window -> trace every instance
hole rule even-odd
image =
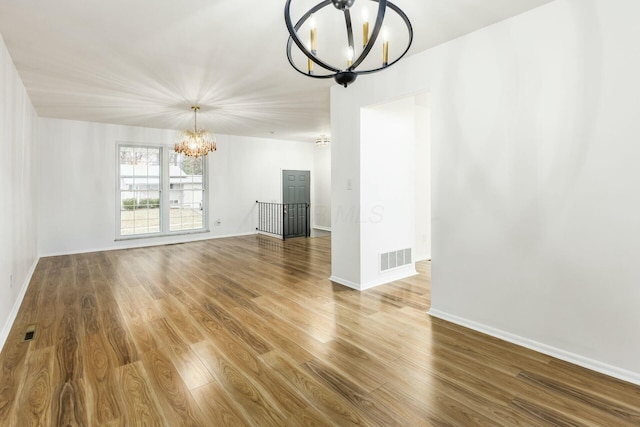
[[[171,234],[198,231],[204,231],[206,227],[205,169],[206,163],[203,158],[192,158],[176,153],[170,148],[158,146],[141,146],[119,145],[118,150],[118,209],[117,222],[118,238],[130,238],[134,237]]]
[[[161,180],[161,148],[129,147],[121,146],[119,151],[120,213],[120,236],[126,236],[157,233],[161,232],[160,215],[160,193],[159,188]]]
[[[169,227],[170,231],[190,230],[203,228],[203,197],[204,193],[203,178],[203,167],[204,163],[202,157],[196,158],[186,156],[174,152],[171,154],[169,182],[170,180],[170,223]]]

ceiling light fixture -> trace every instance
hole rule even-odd
[[[330,143],[330,138],[325,135],[320,135],[316,140],[315,142],[316,146],[328,146]]]
[[[407,15],[399,8],[391,2],[384,0],[365,0],[378,4],[376,20],[373,26],[373,30],[369,33],[369,23],[367,17],[363,18],[362,26],[363,32],[362,49],[357,57],[350,9],[354,4],[356,0],[325,0],[308,10],[294,25],[291,19],[290,7],[292,0],[286,0],[284,13],[286,25],[290,35],[287,44],[287,57],[292,67],[302,74],[314,78],[334,78],[336,82],[345,87],[356,80],[358,75],[373,73],[384,69],[398,62],[407,52],[412,44],[413,36],[413,30]],[[318,48],[318,33],[313,15],[330,4],[343,13],[346,27],[347,43],[341,47],[334,48],[343,52],[346,48],[346,68],[337,67],[324,61],[317,56]],[[389,37],[382,37],[381,47],[382,55],[381,66],[374,66],[368,69],[356,70],[365,60],[376,43],[381,32],[387,8],[391,9],[402,19],[408,32],[408,42],[403,52],[391,62],[389,62]],[[296,65],[292,56],[292,47],[294,43],[307,58],[307,67],[306,71]],[[310,32],[307,46],[301,39],[298,32],[303,27]],[[315,74],[314,64],[326,70],[327,74]],[[336,32],[332,29],[327,31]]]
[[[174,151],[183,154],[187,156],[196,157],[206,156],[210,152],[215,151],[217,148],[215,139],[211,133],[203,129],[197,129],[197,111],[201,108],[198,106],[192,106],[191,108],[194,112],[194,126],[193,130],[186,130],[181,132],[174,147]]]

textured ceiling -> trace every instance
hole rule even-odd
[[[310,79],[295,72],[288,64],[285,53],[287,34],[283,18],[284,0],[182,0],[178,1],[148,0],[0,0],[0,31],[35,107],[41,117],[47,117],[173,129],[188,127],[193,119],[189,107],[196,102],[203,107],[198,122],[217,133],[310,141],[321,133],[330,133],[329,112],[329,88],[334,81]],[[415,38],[410,55],[545,3],[551,0],[395,0],[395,4],[405,11],[413,23]],[[319,0],[292,0],[295,7],[307,10]]]

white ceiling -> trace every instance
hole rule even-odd
[[[287,62],[285,48],[288,34],[284,25],[283,13],[285,0],[106,0],[0,0],[0,31],[35,107],[41,117],[47,117],[173,129],[188,127],[192,119],[189,107],[196,102],[202,107],[198,122],[217,133],[312,141],[321,133],[330,133],[329,112],[329,87],[335,82],[307,78],[294,71]],[[551,0],[394,0],[395,4],[405,11],[414,26],[415,39],[410,55],[546,3]],[[292,0],[293,4],[303,2],[310,7],[320,0]]]

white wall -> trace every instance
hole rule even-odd
[[[640,52],[638,48],[640,3],[635,0],[559,0],[404,60],[384,72],[362,78],[346,90],[338,86],[332,89],[333,180],[339,182],[357,166],[358,145],[349,143],[360,134],[359,123],[348,121],[361,107],[426,90],[430,92],[432,139],[432,211],[433,241],[432,314],[443,317],[617,377],[640,383],[640,336],[634,329],[640,322],[640,270],[636,268],[640,245],[640,177],[638,136],[640,132]],[[352,229],[337,237],[342,230],[333,223],[333,241],[347,242],[357,237]],[[356,202],[341,192],[333,194],[333,210]],[[359,251],[345,243],[341,257],[359,260]]]
[[[0,201],[0,348],[4,345],[37,260],[37,227],[35,212],[37,205],[34,154],[36,147],[38,118],[1,36],[0,37],[0,154],[0,181],[2,185],[2,194]]]
[[[255,200],[281,202],[281,169],[310,170],[314,180],[314,144],[288,141],[223,135],[217,135],[218,150],[208,156],[210,209],[209,214],[210,233],[120,241],[115,242],[116,186],[116,143],[158,143],[172,145],[175,139],[175,131],[52,119],[41,119],[42,144],[39,153],[39,226],[40,230],[39,249],[41,256],[157,244],[251,233],[255,233],[256,219]],[[310,195],[314,201],[314,187]],[[215,225],[218,218],[221,225]]]
[[[315,149],[315,161],[314,165],[315,171],[315,179],[313,179],[315,191],[315,220],[313,224],[314,227],[326,230],[331,230],[331,145],[327,146],[317,146]]]
[[[360,111],[359,96],[356,102],[349,97],[353,86],[346,89],[340,86],[334,86],[331,90],[331,131],[332,135],[331,150],[331,256],[332,280],[358,289],[361,282],[360,267],[360,167]]]
[[[431,223],[431,135],[430,112],[428,93],[424,92],[414,95],[413,125],[415,134],[415,153],[414,157],[415,175],[415,261],[431,259],[431,244],[432,240]]]

